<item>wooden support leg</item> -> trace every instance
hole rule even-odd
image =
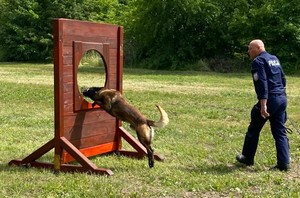
[[[55,139],[50,140],[50,141],[22,160],[11,160],[8,165],[15,165],[20,166],[25,165],[29,165],[33,167],[40,168],[55,169],[53,170],[59,169],[60,171],[67,172],[85,172],[98,174],[102,174],[110,176],[114,174],[113,173],[110,169],[96,168],[98,167],[94,164],[85,156],[73,145],[64,137],[61,137],[59,141],[60,146],[64,149],[75,159],[81,164],[81,166],[66,164],[60,164],[59,162],[59,168],[55,167],[55,164],[52,163],[38,162],[36,160],[43,155],[49,151],[53,148],[55,143]]]
[[[35,161],[36,160],[46,153],[50,151],[50,150],[54,148],[54,139],[52,139],[41,147],[28,156],[22,160],[11,160],[9,163],[9,165],[25,165]]]
[[[119,127],[119,132],[120,136],[126,140],[137,152],[133,151],[127,151],[123,150],[117,151],[122,155],[123,155],[140,159],[144,157],[147,153],[147,151],[145,147],[135,138],[127,131],[122,127]],[[164,159],[164,157],[158,154],[154,154],[154,159],[158,161],[163,161]]]
[[[61,137],[60,140],[62,148],[66,150],[74,159],[82,165],[82,170],[85,170],[94,173],[102,173],[108,175],[113,175],[113,173],[110,169],[96,168],[98,167],[94,164],[84,155],[72,144],[64,137]]]

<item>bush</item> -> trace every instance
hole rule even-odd
[[[58,0],[54,1],[50,0],[1,0],[0,3],[0,35],[1,39],[0,48],[6,61],[51,61],[53,57],[52,26],[52,20],[55,18],[67,18],[74,19],[95,21],[116,22],[122,10],[118,0]]]

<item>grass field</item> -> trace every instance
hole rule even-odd
[[[165,156],[165,162],[156,162],[154,169],[147,168],[147,159],[139,160],[113,155],[99,156],[91,159],[98,167],[109,168],[115,173],[110,177],[80,173],[71,174],[67,173],[54,174],[49,170],[8,166],[8,162],[13,159],[22,159],[54,137],[53,65],[31,64],[0,63],[0,197],[134,197],[289,197],[300,197],[299,187],[300,177],[300,136],[296,132],[289,134],[292,164],[292,169],[288,173],[268,170],[276,163],[275,148],[268,123],[262,131],[254,167],[246,167],[239,165],[235,162],[235,155],[241,151],[245,133],[249,122],[250,109],[257,100],[252,85],[251,77],[248,73],[242,74],[226,74],[191,72],[177,72],[125,69],[123,78],[124,96],[150,118],[157,120],[159,115],[154,104],[159,104],[169,113],[170,123],[166,128],[156,131],[153,147],[157,153]],[[290,118],[300,124],[300,91],[299,87],[300,78],[296,76],[287,76],[288,112]],[[43,156],[40,161],[53,162],[53,150]],[[125,142],[124,147],[130,149]]]

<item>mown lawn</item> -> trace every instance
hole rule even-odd
[[[158,119],[159,114],[154,105],[159,104],[169,113],[170,123],[166,128],[156,131],[153,149],[165,157],[165,162],[156,162],[154,169],[147,168],[147,159],[139,160],[113,155],[98,156],[91,159],[98,167],[109,168],[115,173],[111,177],[81,173],[62,173],[55,175],[52,171],[40,169],[8,166],[8,162],[13,159],[22,159],[54,137],[53,65],[44,64],[0,63],[0,197],[180,197],[299,197],[300,167],[300,135],[294,130],[294,134],[289,134],[292,163],[292,170],[286,173],[268,170],[276,163],[275,147],[268,124],[262,131],[254,167],[245,167],[235,163],[235,155],[241,151],[245,133],[249,122],[250,109],[257,100],[252,85],[251,77],[248,73],[242,74],[220,74],[214,73],[157,71],[134,69],[124,69],[123,90],[125,97],[151,119]],[[300,109],[299,105],[300,95],[300,78],[296,76],[287,76],[288,112],[289,117],[300,125]],[[53,150],[43,156],[40,161],[53,162]],[[128,144],[124,143],[125,148],[131,149]],[[287,121],[288,127],[292,127]],[[126,124],[124,126],[130,131]]]

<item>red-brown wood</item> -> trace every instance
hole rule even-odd
[[[55,19],[53,27],[54,45],[54,83],[55,129],[54,138],[34,152],[22,160],[12,160],[9,164],[21,165],[28,164],[32,166],[55,169],[57,171],[85,171],[109,175],[114,174],[108,169],[97,168],[88,158],[89,157],[106,153],[117,152],[121,154],[133,157],[142,158],[147,152],[143,146],[121,126],[121,122],[104,111],[98,106],[93,109],[91,103],[85,101],[78,88],[77,78],[78,66],[83,55],[90,50],[96,50],[101,56],[105,65],[106,77],[105,85],[98,85],[118,90],[122,93],[123,59],[123,27],[114,25],[89,22],[65,19]],[[35,160],[54,148],[54,164],[39,162]],[[126,151],[122,150],[122,137],[137,151]],[[76,160],[82,166],[74,166],[65,163]],[[162,160],[162,156],[156,155],[154,159]]]
[[[85,172],[91,174],[102,174],[110,176],[114,174],[113,173],[110,169],[99,168],[88,170],[84,166],[65,164],[61,164],[60,169],[60,171],[67,172]],[[11,160],[9,163],[9,165],[25,166],[26,167],[30,166],[31,167],[48,169],[52,169],[54,170],[55,168],[53,163],[39,162],[33,161],[29,163],[25,164],[24,164],[22,160]]]

